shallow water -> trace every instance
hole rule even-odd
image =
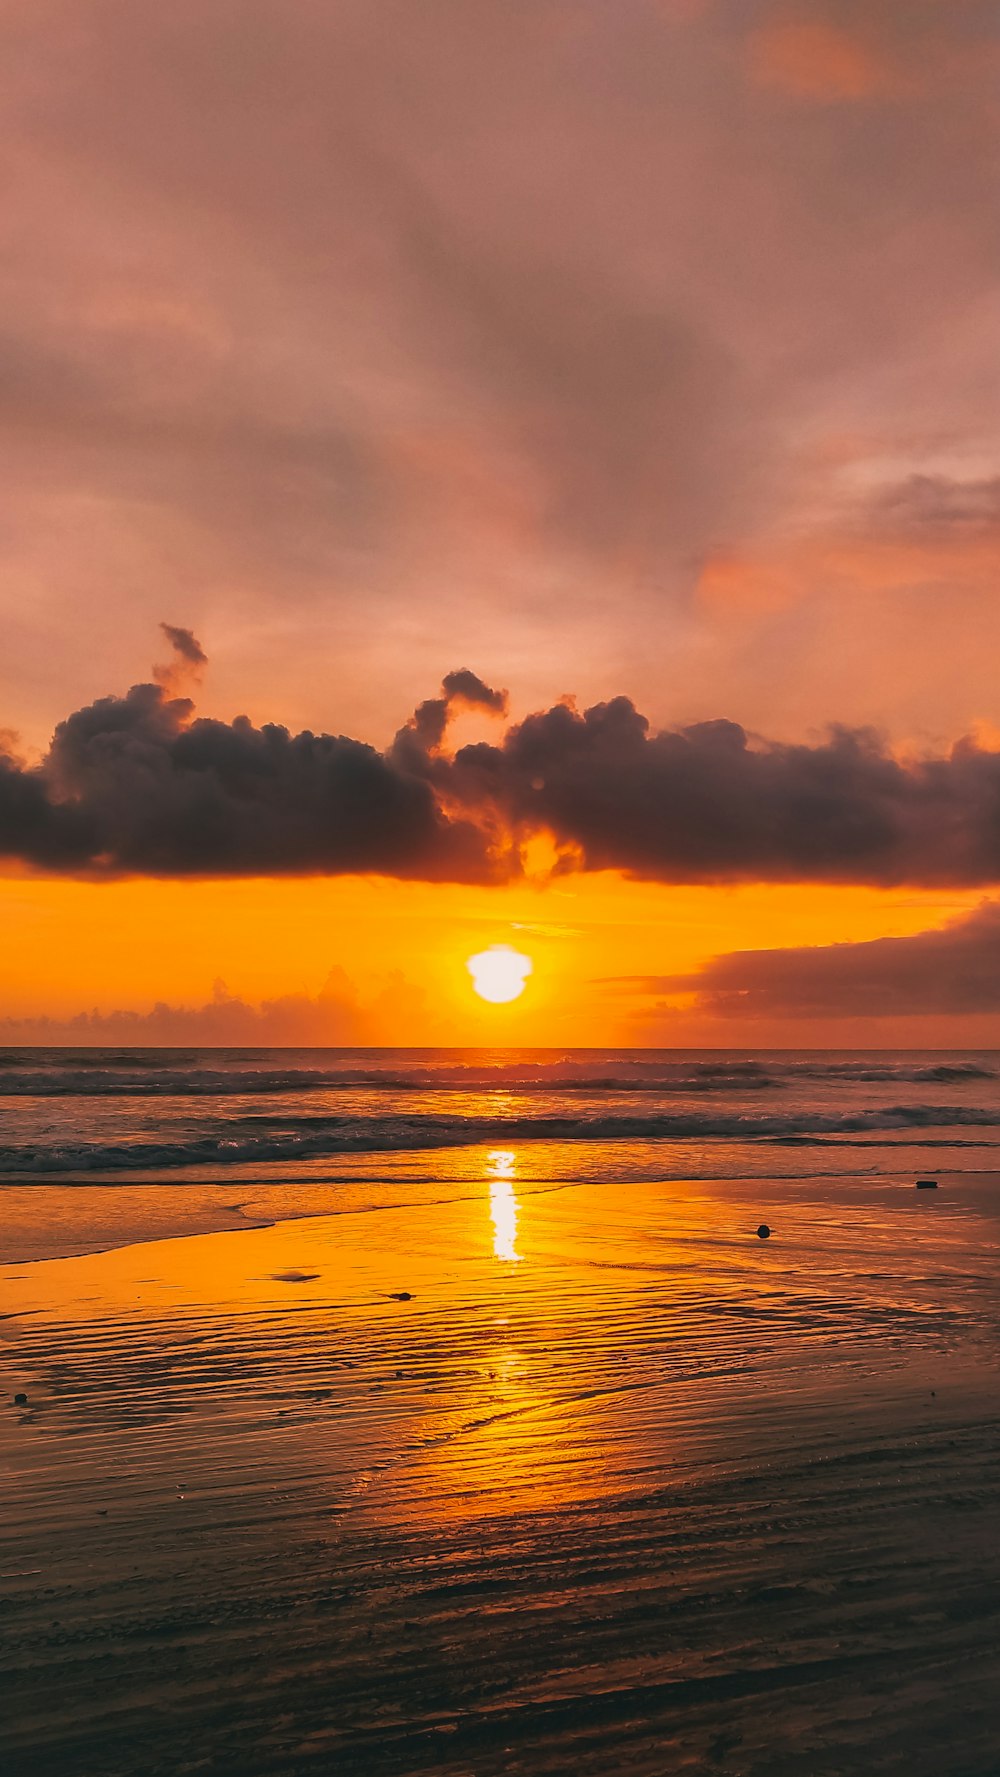
[[[934,1169],[982,1171],[1000,1162],[1000,1057],[994,1052],[857,1052],[330,1050],[90,1050],[0,1050],[0,1204],[3,1210],[3,1257],[12,1260],[55,1256],[177,1233],[239,1228],[282,1217],[451,1199],[480,1190],[495,1152],[515,1152],[521,1184],[605,1182],[614,1187],[664,1180],[904,1175]]]
[[[538,1179],[527,1145],[481,1151],[445,1201],[438,1180],[383,1181],[344,1186],[337,1214],[4,1269],[5,1646],[18,1704],[6,1723],[15,1771],[107,1777],[202,1770],[237,1773],[570,1772],[914,1773],[916,1777],[994,1777],[1000,1712],[1000,1574],[995,1368],[1000,1322],[1000,1184],[991,1173],[943,1172],[937,1193],[915,1193],[912,1176],[678,1181]]]

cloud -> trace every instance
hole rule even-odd
[[[48,0],[1,11],[0,115],[12,248],[0,300],[5,512],[0,526],[12,721],[35,747],[62,711],[84,702],[95,647],[120,683],[142,632],[185,586],[185,620],[219,638],[218,681],[226,709],[267,707],[295,728],[320,725],[334,660],[348,732],[383,739],[386,704],[403,711],[447,658],[480,658],[533,705],[551,701],[565,679],[594,702],[606,676],[666,722],[682,687],[685,719],[710,714],[715,696],[741,720],[791,731],[787,700],[812,633],[813,579],[803,577],[781,623],[769,621],[748,687],[726,653],[732,623],[691,601],[703,561],[810,531],[837,478],[828,454],[840,439],[906,473],[937,473],[929,457],[974,442],[988,477],[995,425],[995,7],[987,0],[687,1],[395,0],[289,5],[286,0]],[[906,607],[865,664],[851,662],[852,720],[895,714],[915,675],[885,670],[910,619]],[[976,642],[938,693],[953,729],[984,713]],[[788,85],[849,94],[865,85],[871,67],[904,71],[891,96],[789,103]],[[747,44],[758,30],[779,83],[747,85]],[[969,601],[968,634],[996,603],[988,586]]]
[[[221,876],[373,873],[421,880],[488,881],[497,873],[482,824],[444,813],[432,787],[420,773],[356,740],[330,734],[292,733],[275,723],[256,728],[244,715],[229,723],[195,716],[191,699],[172,696],[163,684],[138,684],[123,697],[105,696],[60,722],[42,764],[32,768],[0,754],[0,854],[33,867],[82,875]],[[459,673],[442,700],[445,718],[453,700],[496,699],[469,674]],[[181,631],[186,662],[204,657],[193,637]]]
[[[162,622],[159,627],[170,644],[173,651],[173,659],[165,665],[154,666],[153,673],[154,681],[171,695],[175,695],[189,685],[199,683],[209,659],[190,629]]]
[[[428,881],[501,882],[521,873],[524,846],[537,834],[551,836],[560,854],[556,872],[610,870],[662,883],[805,882],[971,886],[1000,882],[1000,751],[968,736],[943,753],[900,758],[871,730],[836,727],[816,742],[792,744],[754,737],[724,718],[658,732],[624,695],[579,711],[568,699],[508,727],[499,741],[445,750],[447,726],[456,709],[471,707],[502,717],[507,696],[463,668],[446,676],[439,696],[422,702],[385,752],[345,736],[197,716],[191,698],[173,696],[160,684],[142,684],[79,709],[58,725],[46,756],[34,767],[0,753],[0,855],[29,868],[91,877],[375,874]]]
[[[569,852],[569,867],[619,870],[639,878],[668,882],[805,881],[878,884],[977,884],[1000,880],[1000,755],[966,738],[942,756],[901,760],[871,731],[838,728],[813,745],[752,741],[741,725],[722,719],[656,733],[627,697],[618,697],[580,713],[564,702],[509,729],[499,747],[480,745],[459,750],[446,781],[473,806],[492,805],[515,831],[549,833]]]
[[[392,755],[396,760],[419,770],[425,765],[427,755],[436,753],[442,745],[450,717],[459,708],[480,709],[490,714],[504,715],[508,707],[507,691],[492,689],[468,669],[459,669],[445,675],[440,696],[421,703],[394,741]]]
[[[0,1019],[0,1045],[157,1047],[181,1045],[194,1047],[359,1046],[399,1040],[400,1020],[428,1024],[422,993],[394,972],[364,1003],[354,983],[341,968],[333,968],[316,994],[291,993],[255,1004],[230,993],[223,981],[216,981],[211,1001],[199,1006],[174,1005],[161,1001],[145,1012],[119,1010],[82,1012],[67,1018],[33,1017]]]
[[[1000,903],[989,902],[945,927],[911,936],[822,946],[740,952],[715,957],[697,974],[642,979],[631,982],[646,992],[666,995],[695,994],[695,1010],[723,1018],[880,1018],[989,1013],[1000,1012]]]
[[[797,98],[825,102],[854,101],[866,98],[881,90],[891,90],[891,81],[885,68],[867,44],[857,36],[823,21],[811,20],[766,26],[751,39],[751,66],[754,77],[763,85],[771,86]]]
[[[869,520],[884,533],[902,535],[923,542],[956,535],[974,537],[995,535],[1000,528],[1000,476],[964,480],[939,474],[918,474],[882,488],[873,496],[869,508]]]
[[[929,99],[971,91],[976,65],[985,47],[996,43],[996,22],[984,0],[961,0],[957,5],[941,0],[757,0],[747,38],[747,59],[751,78],[764,89],[818,106],[854,105],[861,101],[924,104],[930,117],[937,111]]]

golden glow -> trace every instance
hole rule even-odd
[[[879,890],[818,885],[658,886],[604,872],[519,881],[506,887],[403,883],[371,878],[184,881],[135,880],[101,884],[11,875],[0,882],[0,1011],[10,1019],[130,1007],[144,1013],[158,1001],[199,1008],[212,1000],[215,980],[251,1005],[288,1006],[277,1035],[266,1025],[257,1036],[215,1036],[214,1041],[409,1044],[680,1044],[802,1041],[802,1029],[745,1032],[679,1004],[650,1020],[659,998],[654,978],[690,972],[719,951],[911,935],[978,905],[982,891]],[[465,959],[500,937],[535,960],[530,991],[505,1005],[486,1002],[474,992]],[[0,1043],[67,1041],[195,1042],[193,1028],[165,1035],[139,1021],[111,1037],[98,1027],[60,1036],[28,1035],[9,1025]],[[357,1032],[318,1002],[308,1019],[298,1015],[296,995],[317,1000],[330,969],[344,969],[363,1014]],[[940,1020],[941,1029],[921,1031],[920,1042],[953,1044],[956,1035]],[[863,1047],[873,1039],[860,1023],[856,1032],[838,1032],[839,1041]],[[966,1042],[992,1044],[996,1037],[965,1022]],[[829,1040],[822,1020],[816,1020],[814,1042]],[[915,1040],[885,1029],[880,1041]]]
[[[521,1257],[516,1248],[518,1208],[513,1185],[516,1154],[510,1150],[494,1150],[488,1156],[488,1176],[490,1183],[490,1211],[493,1224],[493,1252],[498,1261],[519,1262]]]
[[[508,1003],[520,997],[534,966],[528,957],[506,945],[495,945],[468,958],[467,965],[476,992],[481,998],[496,1004]]]

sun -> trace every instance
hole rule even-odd
[[[505,1003],[517,999],[524,990],[528,976],[532,973],[533,965],[528,957],[505,945],[495,945],[468,958],[466,965],[472,978],[474,989],[479,996],[492,1003]]]

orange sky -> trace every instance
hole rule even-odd
[[[331,968],[343,968],[369,1021],[359,1028],[338,1004],[318,1016],[290,1007],[290,1033],[307,1042],[334,1041],[580,1044],[748,1042],[748,1034],[684,1010],[690,1001],[677,996],[674,1016],[656,1014],[657,996],[614,983],[612,978],[688,972],[717,952],[746,948],[911,934],[942,923],[981,900],[976,893],[761,886],[713,889],[631,883],[610,872],[545,885],[501,889],[395,883],[374,879],[173,883],[142,880],[103,885],[25,879],[0,882],[0,922],[23,939],[3,956],[4,1004],[14,1018],[44,1012],[61,1019],[82,1009],[204,1005],[221,979],[229,995],[255,1005],[288,995],[319,996]],[[475,996],[464,961],[471,953],[495,943],[510,944],[533,959],[534,971],[522,998],[509,1006],[488,1005]],[[772,1024],[754,1040],[822,1042],[824,1032]],[[954,1021],[938,1019],[916,1031],[920,1041],[955,1041]],[[134,1041],[164,1039],[156,1029]]]

